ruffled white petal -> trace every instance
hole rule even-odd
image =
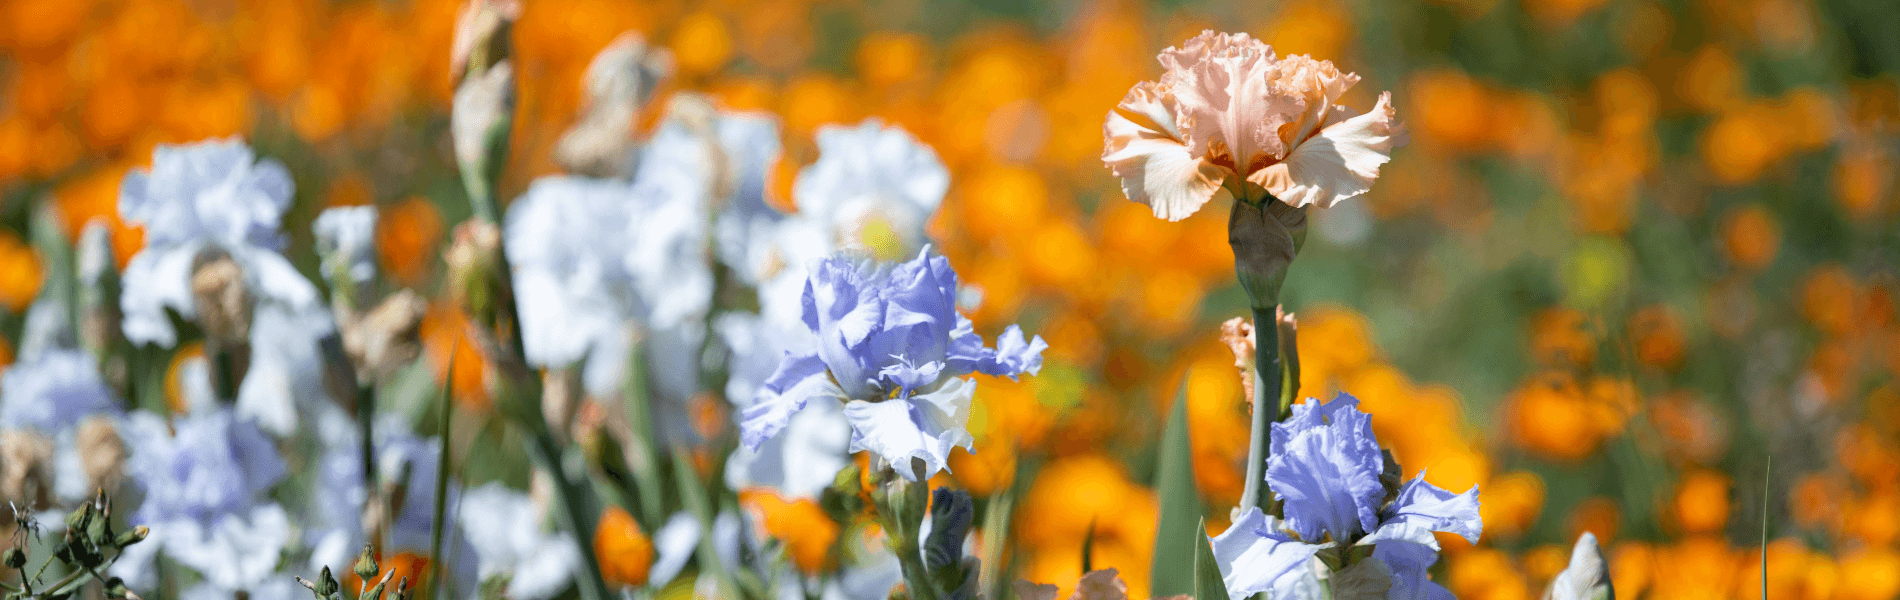
[[[965,428],[975,387],[973,379],[948,378],[936,389],[901,400],[874,402],[855,400],[845,404],[845,415],[852,425],[854,434],[850,451],[870,450],[891,464],[899,466],[895,470],[908,480],[918,476],[907,467],[913,458],[922,459],[924,466],[922,477],[928,478],[939,471],[945,471],[950,450],[957,447],[971,448],[975,439]]]

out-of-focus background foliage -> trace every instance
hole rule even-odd
[[[1900,6],[1880,0],[1493,0],[1090,3],[987,0],[656,1],[528,0],[514,33],[520,97],[502,199],[555,169],[550,147],[577,116],[581,73],[598,49],[629,28],[673,51],[678,74],[665,89],[711,91],[726,108],[777,113],[787,150],[775,183],[785,205],[792,173],[815,158],[814,128],[879,115],[934,145],[954,174],[949,198],[931,229],[967,282],[983,289],[979,328],[1020,321],[1050,341],[1048,368],[1026,382],[985,381],[974,420],[978,453],[957,458],[944,482],[982,494],[1016,484],[1026,491],[1016,518],[1023,577],[1072,587],[1092,522],[1095,565],[1119,567],[1138,598],[1146,589],[1154,522],[1153,449],[1169,401],[1186,385],[1199,487],[1217,519],[1240,496],[1247,432],[1239,382],[1215,325],[1246,310],[1234,285],[1222,206],[1170,225],[1125,199],[1100,162],[1102,117],[1134,82],[1159,75],[1153,54],[1206,28],[1251,32],[1283,54],[1308,53],[1363,76],[1346,101],[1362,108],[1388,89],[1412,136],[1367,196],[1320,211],[1284,294],[1297,315],[1305,394],[1355,393],[1403,464],[1451,490],[1481,484],[1486,539],[1475,548],[1448,538],[1444,583],[1466,600],[1532,598],[1567,559],[1569,540],[1585,529],[1605,539],[1620,598],[1759,597],[1761,524],[1768,524],[1768,592],[1774,598],[1891,598],[1900,592],[1900,291],[1895,159],[1900,149]],[[299,195],[286,225],[299,266],[314,274],[308,222],[321,207],[373,203],[384,209],[377,238],[385,273],[435,295],[446,228],[469,214],[446,135],[455,0],[8,0],[0,4],[0,330],[14,340],[47,266],[31,246],[40,206],[56,206],[68,240],[91,218],[115,220],[120,176],[148,161],[154,145],[238,134],[291,166]],[[444,304],[425,325],[437,364],[446,364],[463,319]],[[479,368],[454,374],[464,408],[485,410]],[[114,228],[121,261],[141,245],[139,230]],[[1034,463],[1034,481],[1010,481],[1020,463]],[[466,342],[460,363],[480,363]]]

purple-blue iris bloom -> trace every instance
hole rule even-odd
[[[1392,574],[1388,600],[1434,600],[1451,597],[1446,589],[1426,578],[1426,569],[1436,560],[1439,547],[1433,532],[1453,533],[1475,543],[1482,532],[1477,487],[1457,495],[1425,481],[1422,472],[1389,496],[1380,479],[1386,464],[1370,425],[1370,416],[1357,408],[1357,399],[1343,393],[1330,403],[1308,402],[1294,406],[1291,418],[1272,426],[1266,480],[1283,504],[1285,519],[1266,516],[1257,508],[1248,510],[1211,542],[1232,598],[1268,591],[1273,598],[1304,598],[1314,589],[1309,561],[1315,555],[1330,548],[1362,544],[1374,548],[1370,560],[1380,560]]]
[[[757,401],[742,411],[742,439],[753,450],[780,431],[812,398],[831,397],[845,402],[844,413],[852,428],[851,451],[870,449],[907,478],[916,476],[908,467],[913,457],[923,461],[925,478],[944,468],[951,447],[969,448],[974,440],[965,428],[974,387],[971,373],[1013,377],[1039,371],[1045,343],[1039,336],[1026,340],[1019,326],[1012,325],[1002,334],[996,348],[988,348],[967,319],[956,312],[957,277],[945,258],[925,250],[911,261],[893,264],[841,256],[830,257],[813,266],[803,296],[803,324],[815,334],[814,346],[790,351],[760,389]]]

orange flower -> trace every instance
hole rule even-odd
[[[722,68],[734,52],[732,34],[726,22],[718,16],[707,12],[698,12],[683,18],[674,31],[671,47],[682,74],[706,74],[715,72]]]
[[[1737,264],[1752,269],[1760,269],[1770,264],[1776,256],[1780,238],[1779,225],[1771,214],[1759,204],[1748,204],[1731,211],[1724,219],[1721,235],[1728,257]]]
[[[1523,386],[1510,400],[1509,411],[1513,438],[1521,447],[1547,457],[1563,460],[1579,460],[1594,452],[1602,431],[1591,420],[1591,407],[1574,381],[1567,374],[1552,372],[1540,376]]]
[[[1629,330],[1634,341],[1636,357],[1642,363],[1659,368],[1670,369],[1678,365],[1683,357],[1685,342],[1681,324],[1674,312],[1664,305],[1652,305],[1638,310],[1630,319]]]
[[[856,55],[857,65],[867,83],[879,87],[889,86],[917,78],[922,74],[929,58],[930,49],[926,40],[921,36],[913,33],[893,32],[874,32],[864,37],[860,43]]]
[[[1545,487],[1541,478],[1533,472],[1520,471],[1505,474],[1495,477],[1481,487],[1483,499],[1479,506],[1487,540],[1494,537],[1512,538],[1522,534],[1535,522],[1541,510],[1545,497]]]
[[[750,490],[741,493],[740,503],[756,515],[766,535],[784,542],[794,565],[805,573],[814,574],[826,571],[834,567],[837,561],[832,549],[838,539],[841,528],[816,502],[802,498],[787,500],[768,490]]]
[[[1840,574],[1854,583],[1840,587],[1837,599],[1842,600],[1866,600],[1889,599],[1900,593],[1900,554],[1885,548],[1872,548],[1853,552],[1841,558]]]
[[[1586,532],[1592,533],[1605,545],[1613,541],[1620,524],[1620,512],[1613,500],[1603,497],[1589,497],[1578,503],[1570,518],[1570,537],[1575,538]]]
[[[412,197],[382,209],[377,225],[376,243],[383,271],[407,285],[415,286],[421,284],[439,251],[437,247],[443,226],[441,218],[432,202],[423,197]]]
[[[1588,316],[1578,310],[1567,308],[1550,308],[1541,312],[1532,320],[1529,344],[1531,353],[1541,363],[1552,366],[1586,366],[1593,363],[1596,355],[1596,343],[1588,328]]]
[[[432,562],[429,557],[409,552],[400,552],[393,556],[385,556],[377,561],[383,569],[383,574],[388,574],[389,578],[385,588],[386,593],[396,590],[403,580],[407,578],[409,593],[409,597],[424,598],[434,597],[427,589],[427,585]],[[347,574],[345,584],[352,594],[360,596],[366,587],[364,581],[353,572]],[[382,575],[378,574],[377,578],[367,583],[372,588],[377,581],[381,581]]]
[[[1852,274],[1839,264],[1828,264],[1816,268],[1810,272],[1801,289],[1801,308],[1804,316],[1824,332],[1836,335],[1845,335],[1857,329],[1857,299],[1860,295],[1859,285]]]
[[[1410,85],[1422,142],[1427,145],[1442,146],[1457,150],[1474,151],[1481,149],[1492,138],[1488,89],[1460,71],[1439,69],[1421,71],[1413,74]]]
[[[639,525],[625,509],[617,506],[610,506],[603,512],[597,525],[593,542],[595,555],[599,558],[603,578],[611,584],[619,586],[640,586],[646,584],[655,553],[652,543]]]
[[[1692,533],[1704,533],[1718,531],[1727,524],[1731,501],[1729,496],[1731,483],[1728,477],[1717,472],[1708,470],[1698,470],[1686,474],[1678,484],[1672,507],[1675,523],[1685,531]]]
[[[33,302],[39,291],[44,273],[42,261],[35,250],[10,231],[0,230],[0,306],[11,312],[18,314]]]
[[[480,351],[468,336],[467,328],[473,323],[460,311],[447,304],[439,304],[430,309],[423,319],[420,329],[420,334],[435,366],[437,377],[451,387],[453,397],[464,410],[487,411],[491,402],[486,385],[487,367]],[[451,359],[453,363],[453,373],[449,372]]]

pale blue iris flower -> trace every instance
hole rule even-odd
[[[1243,513],[1229,529],[1211,541],[1231,597],[1243,597],[1264,591],[1274,598],[1309,598],[1317,588],[1314,555],[1329,549],[1355,545],[1372,547],[1371,560],[1381,561],[1390,575],[1389,600],[1418,600],[1450,598],[1448,590],[1427,578],[1426,569],[1437,560],[1438,544],[1432,532],[1453,533],[1475,543],[1482,531],[1477,487],[1458,495],[1426,482],[1421,473],[1389,495],[1380,479],[1386,464],[1371,427],[1369,415],[1357,409],[1357,399],[1343,393],[1330,403],[1307,402],[1295,405],[1290,419],[1273,425],[1266,480],[1283,506],[1285,519],[1276,519],[1254,508]]]
[[[195,412],[167,422],[162,417],[142,410],[126,417],[122,431],[130,454],[126,472],[144,498],[128,521],[151,528],[148,540],[128,548],[112,570],[136,588],[148,588],[156,583],[155,559],[158,552],[199,573],[214,589],[230,591],[270,588],[283,552],[291,547],[293,529],[286,509],[266,497],[269,490],[289,474],[270,439],[253,422],[228,409]]]
[[[128,173],[120,185],[119,212],[124,222],[145,228],[145,247],[130,258],[123,275],[122,329],[129,342],[172,347],[178,342],[168,311],[192,321],[197,317],[190,286],[194,265],[204,253],[225,253],[242,269],[245,288],[254,301],[252,320],[248,325],[252,356],[245,380],[239,383],[237,403],[241,412],[275,435],[286,435],[296,429],[299,414],[328,397],[322,383],[322,363],[315,350],[319,340],[335,331],[332,320],[316,289],[280,252],[285,240],[279,230],[281,218],[290,205],[294,185],[285,166],[273,159],[260,159],[238,138],[177,146],[160,144],[154,152],[152,168]]]
[[[906,477],[918,476],[908,468],[913,458],[923,460],[925,478],[945,468],[950,448],[969,447],[974,439],[965,428],[974,387],[973,373],[1012,377],[1039,371],[1045,343],[1038,337],[1026,341],[1019,327],[1012,326],[1002,334],[997,348],[986,347],[967,319],[956,312],[957,278],[946,259],[925,251],[909,262],[888,263],[837,256],[816,264],[803,294],[803,324],[816,336],[815,345],[787,352],[775,373],[764,383],[755,402],[742,410],[742,441],[754,451],[789,425],[794,415],[816,399],[831,398],[843,403],[843,412],[852,429],[849,451],[870,450]]]

